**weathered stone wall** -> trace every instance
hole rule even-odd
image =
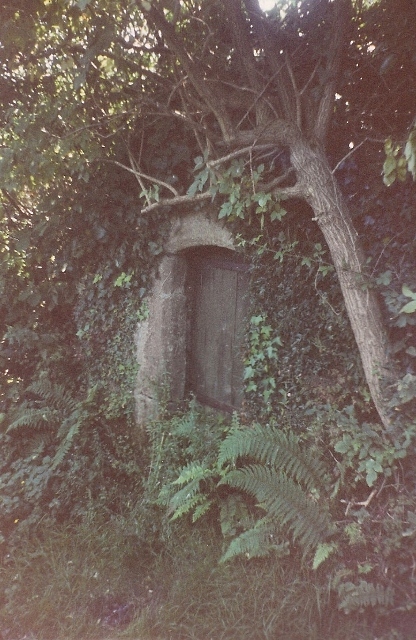
[[[216,219],[216,215],[208,212],[200,212],[174,219],[171,228],[171,232],[164,248],[164,253],[147,302],[149,313],[148,319],[139,324],[136,334],[136,345],[139,368],[136,391],[137,423],[144,424],[148,419],[157,415],[162,384],[169,386],[169,398],[174,402],[180,402],[184,397],[186,374],[187,303],[186,286],[187,261],[186,250],[200,246],[215,246],[230,249],[234,248],[233,237],[230,231]]]

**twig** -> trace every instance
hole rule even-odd
[[[380,143],[384,143],[384,140],[370,138],[368,137],[367,137],[351,149],[335,166],[332,170],[332,174],[336,174],[335,173],[346,159],[347,159],[360,148],[363,144],[367,142]]]
[[[319,59],[313,70],[310,76],[303,87],[299,92],[300,95],[304,95],[303,94],[306,90],[312,81],[319,67],[320,63]]]
[[[137,170],[137,165],[133,156],[129,148],[128,149],[128,153],[131,165],[133,170],[134,170],[134,174],[136,178],[147,201],[148,205],[150,205],[151,201],[144,183],[140,174]]]
[[[301,130],[302,126],[302,113],[300,97],[300,93],[298,89],[288,53],[286,51],[285,58],[285,62],[292,85],[295,99],[296,109],[296,121],[297,125]]]

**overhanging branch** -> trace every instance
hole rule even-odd
[[[163,187],[167,189],[173,193],[176,198],[179,194],[175,188],[172,185],[154,177],[148,175],[140,171],[134,169],[114,160],[108,161],[131,173],[137,177],[145,179],[153,183]]]
[[[211,192],[204,192],[193,196],[187,195],[179,195],[175,197],[163,199],[153,203],[141,209],[141,213],[147,213],[162,207],[166,207],[177,206],[183,204],[190,204],[198,202],[209,199],[213,197]]]

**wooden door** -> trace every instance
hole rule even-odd
[[[249,277],[247,265],[236,260],[232,252],[205,250],[200,249],[199,253],[189,261],[190,283],[192,294],[190,325],[190,341],[188,351],[188,386],[202,403],[230,411],[237,409],[241,406],[243,391],[243,355],[244,323],[248,310],[248,287]]]

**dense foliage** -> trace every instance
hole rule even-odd
[[[169,0],[117,3],[106,0],[24,0],[0,5],[0,471],[3,597],[2,622],[10,634],[42,633],[44,618],[34,627],[37,591],[51,592],[41,578],[45,561],[58,578],[56,592],[84,594],[75,602],[85,620],[105,618],[104,610],[127,598],[128,610],[144,616],[144,630],[172,637],[204,637],[214,629],[228,637],[318,637],[331,626],[334,638],[366,638],[355,615],[369,609],[380,615],[414,611],[416,602],[413,566],[415,526],[414,497],[416,232],[415,151],[415,7],[407,0],[282,2],[265,17],[253,0],[243,2],[253,48],[242,46],[237,0],[225,3]],[[247,328],[245,359],[245,400],[241,415],[230,421],[200,412],[193,402],[185,415],[163,415],[142,433],[134,427],[135,327],[147,314],[146,298],[172,217],[210,203],[235,232],[240,249],[251,256],[253,312]],[[355,286],[378,299],[396,376],[386,395],[387,412],[396,429],[387,432],[371,399],[334,257],[310,204],[297,190],[288,140],[262,139],[262,118],[281,109],[287,121],[292,113],[309,147],[324,147],[366,257]],[[334,67],[332,11],[349,6],[346,46]],[[73,609],[48,633],[67,638]],[[164,578],[163,562],[170,572],[169,594],[148,595]],[[338,609],[351,614],[343,635],[330,611]],[[301,622],[290,620],[290,611],[312,601]],[[186,604],[175,591],[175,579],[188,586]],[[294,582],[293,599],[267,596],[267,590],[282,594]],[[321,118],[327,92],[335,97],[327,119]],[[203,582],[218,586],[218,596],[201,593]],[[140,573],[140,587],[132,574],[122,575],[130,565]],[[274,553],[275,570],[260,558]],[[190,555],[197,569],[180,569]],[[121,556],[117,550],[120,538],[128,542]],[[250,604],[241,585],[256,595]],[[213,568],[220,557],[232,563]],[[63,605],[58,597],[51,619]]]

